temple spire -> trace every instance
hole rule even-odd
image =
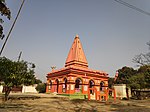
[[[88,67],[88,63],[85,56],[82,46],[82,44],[81,43],[78,35],[76,35],[74,41],[70,50],[68,56],[66,60],[65,67],[70,66],[74,66],[87,68]]]

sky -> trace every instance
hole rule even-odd
[[[133,57],[139,54],[148,52],[148,46],[145,44],[150,41],[150,16],[139,12],[135,10],[118,3],[114,0],[26,0],[18,19],[2,54],[4,56],[15,61],[17,60],[20,52],[22,51],[21,61],[23,60],[34,63],[36,66],[35,73],[36,77],[42,80],[42,81],[46,81],[46,74],[51,71],[51,66],[56,66],[56,69],[60,69],[64,67],[67,56],[74,39],[75,35],[78,34],[88,62],[90,69],[101,70],[107,72],[111,78],[115,75],[116,70],[120,69],[124,66],[132,67],[136,69],[136,64],[132,62]],[[12,16],[11,20],[9,20],[5,17],[3,17],[4,21],[4,32],[6,36],[15,18],[19,8],[21,4],[21,0],[6,0],[6,5],[10,8]],[[147,12],[150,12],[150,0],[122,0]],[[4,40],[0,40],[0,47],[2,47],[5,37]]]

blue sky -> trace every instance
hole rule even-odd
[[[115,75],[115,71],[125,66],[136,67],[136,64],[132,62],[134,56],[140,53],[144,53],[148,52],[148,47],[146,44],[150,39],[150,16],[146,15],[135,10],[131,9],[112,0],[26,0],[18,20],[12,33],[3,52],[2,56],[5,56],[13,60],[17,60],[20,51],[23,51],[21,59],[31,62],[35,63],[36,67],[36,75],[40,80],[46,81],[46,74],[51,71],[51,66],[56,66],[58,70],[63,67],[69,51],[75,36],[77,34],[79,35],[84,51],[89,64],[89,68],[96,70],[102,70],[107,72],[111,77]],[[20,6],[22,0],[6,0],[7,5],[10,9],[12,13],[12,17],[10,21],[3,17],[5,21],[4,26],[4,32],[7,36],[7,34]],[[145,11],[150,12],[150,0],[123,0]],[[0,48],[4,41],[0,41]]]

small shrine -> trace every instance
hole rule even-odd
[[[55,69],[55,67],[52,67],[52,71],[47,74],[47,83],[46,92],[49,93],[68,94],[72,94],[79,93],[87,95],[90,94],[100,94],[101,91],[103,93],[108,87],[108,74],[105,72],[97,70],[93,70],[89,68],[88,67],[88,63],[85,55],[78,35],[76,35],[73,43],[71,47],[67,58],[65,63],[65,67],[61,69]]]

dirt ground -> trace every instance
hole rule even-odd
[[[106,102],[92,101],[88,101],[87,99],[83,100],[77,99],[72,99],[72,100],[66,97],[56,96],[58,95],[42,94],[12,94],[11,97],[11,99],[6,102],[0,102],[0,112],[150,112],[150,99],[144,100],[118,100],[115,102],[112,101],[114,100],[110,100]]]

